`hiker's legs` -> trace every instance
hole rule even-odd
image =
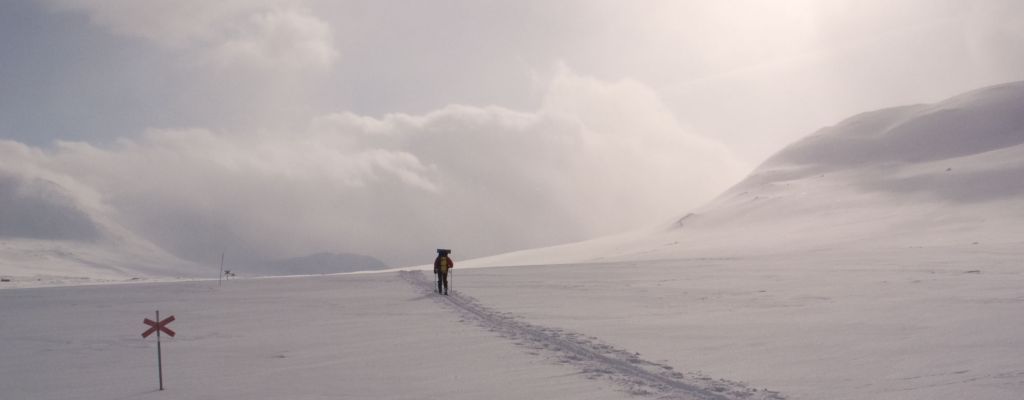
[[[444,275],[439,272],[438,271],[437,278],[437,291],[438,293],[442,293],[442,280]]]
[[[444,272],[440,274],[439,290],[440,292],[440,286],[443,282],[444,292],[447,292],[448,288],[448,273]]]

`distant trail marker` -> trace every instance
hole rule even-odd
[[[145,318],[143,322],[151,328],[142,333],[142,337],[146,338],[155,332],[157,336],[159,386],[159,390],[164,390],[163,384],[162,373],[161,339],[161,331],[173,337],[177,334],[166,326],[175,320],[174,315],[170,316],[163,320],[160,320],[158,309],[156,312],[156,321]]]

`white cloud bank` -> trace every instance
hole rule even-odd
[[[87,0],[46,0],[54,10],[82,12],[89,16],[92,23],[120,35],[145,39],[163,46],[185,50],[202,63],[225,68],[244,68],[284,70],[327,70],[338,58],[330,25],[316,16],[299,1],[283,0],[250,1],[246,0],[152,0],[148,1],[126,0],[91,1]]]
[[[61,142],[51,149],[35,149],[13,142],[0,142],[0,172],[30,180],[43,175],[79,198],[81,210],[101,210],[127,229],[183,259],[209,262],[226,250],[241,262],[295,256],[320,251],[345,251],[372,255],[395,265],[426,262],[435,246],[453,247],[462,258],[589,238],[663,221],[699,205],[742,177],[746,170],[724,147],[685,131],[650,88],[630,80],[608,83],[562,71],[552,82],[541,108],[531,113],[496,107],[451,106],[421,115],[394,114],[376,118],[344,112],[317,117],[304,132],[225,133],[201,129],[150,130],[138,138],[124,139],[106,147],[80,142]]]

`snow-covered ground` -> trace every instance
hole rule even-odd
[[[650,262],[473,269],[457,269],[453,276],[454,297],[432,294],[433,276],[421,271],[347,275],[231,280],[220,286],[214,281],[0,290],[0,393],[4,399],[294,399],[547,398],[570,399],[634,398],[947,399],[1018,399],[1024,391],[1024,275],[1018,256],[994,248],[973,246],[962,248],[916,248],[881,254],[839,252],[756,258],[697,259]],[[169,326],[179,334],[163,342],[165,392],[157,392],[156,340],[139,336],[156,309],[178,319]]]
[[[631,394],[666,393],[680,399],[692,392],[707,398],[726,398],[715,393],[748,392],[742,385],[677,374],[667,365],[652,363],[591,338],[579,337],[558,325],[538,326],[473,301],[469,289],[444,298],[432,293],[430,278],[419,272],[339,276],[237,280],[218,285],[216,281],[5,290],[0,293],[4,306],[0,315],[0,392],[5,399],[105,399],[154,398],[207,399],[420,399],[541,398],[584,399],[625,398]],[[170,326],[178,336],[163,339],[165,392],[158,392],[155,337],[142,339],[142,318],[153,318],[155,309],[177,318]],[[773,398],[766,392],[750,398]]]
[[[460,282],[482,302],[543,325],[554,325],[596,337],[682,371],[702,371],[709,376],[744,381],[754,387],[774,389],[794,399],[1017,399],[1024,393],[1024,319],[1024,273],[1019,256],[992,249],[944,249],[932,248],[883,253],[826,253],[750,258],[680,260],[599,265],[484,269],[467,274]]]
[[[315,278],[234,280],[218,287],[216,282],[124,285],[10,290],[2,292],[3,306],[0,319],[0,395],[5,399],[283,399],[564,398],[621,398],[610,384],[590,381],[571,368],[526,353],[497,335],[460,321],[460,314],[451,312],[425,292],[395,274]],[[143,317],[153,318],[156,309],[177,319],[168,326],[178,333],[175,338],[163,338],[165,392],[158,392],[155,335],[143,340]]]

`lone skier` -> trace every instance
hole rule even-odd
[[[438,275],[438,287],[437,292],[448,296],[448,275],[449,269],[454,268],[454,263],[448,255],[450,254],[451,250],[445,249],[437,249],[438,255],[434,262],[434,273]],[[443,293],[442,290],[442,285],[443,287]]]

